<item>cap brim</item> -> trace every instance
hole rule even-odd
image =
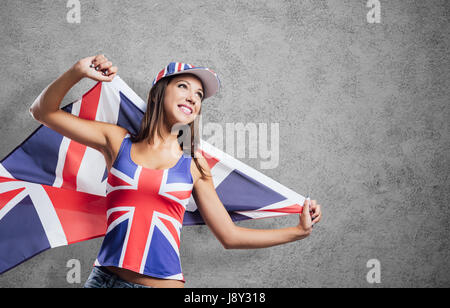
[[[171,74],[170,76],[182,74],[192,74],[198,77],[202,82],[204,87],[205,95],[204,99],[205,99],[214,95],[217,93],[220,87],[220,81],[215,73],[206,68],[198,67],[196,67],[191,69],[185,70]]]

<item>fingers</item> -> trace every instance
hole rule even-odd
[[[95,68],[96,71],[102,71],[111,67],[112,66],[112,62],[107,59],[104,55],[97,55],[92,61],[91,68]]]
[[[305,224],[310,224],[312,220],[310,207],[311,201],[307,199],[306,199],[303,206],[302,212],[300,215],[300,221],[304,223]]]
[[[300,221],[299,225],[302,230],[306,231],[306,234],[310,234],[312,229],[316,223],[320,221],[322,216],[321,207],[317,202],[316,200],[309,200],[309,198],[306,198],[303,207],[302,212],[300,215]]]
[[[112,62],[110,61],[106,61],[101,63],[97,66],[94,68],[98,71],[104,71],[112,67]]]
[[[91,67],[95,67],[94,68],[103,63],[108,61],[108,60],[103,54],[99,54],[101,55],[98,55],[93,58]]]
[[[312,223],[314,224],[320,221],[322,217],[321,205],[317,204],[317,202],[316,200],[312,200],[311,203],[311,207],[310,207],[312,214]]]
[[[103,69],[101,66],[99,70],[103,71],[102,73],[103,75],[108,77],[112,77],[112,75],[116,75],[118,70],[118,68],[114,66],[110,67],[111,66],[107,66]]]
[[[310,213],[310,205],[311,201],[307,199],[306,198],[303,206],[302,214],[303,213]]]
[[[112,62],[107,59],[102,53],[101,55],[95,56],[92,60],[90,67],[95,70],[99,72],[102,76],[99,78],[103,81],[111,81],[116,76],[118,69],[116,66],[113,66]]]
[[[117,67],[112,67],[112,68],[106,71],[105,72],[106,75],[104,76],[107,76],[110,80],[114,79],[115,75],[116,77],[117,71]]]

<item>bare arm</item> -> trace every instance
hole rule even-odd
[[[302,216],[301,214],[298,226],[279,229],[273,229],[265,230],[245,228],[235,225],[219,198],[215,190],[211,176],[206,179],[199,178],[194,186],[194,197],[198,208],[205,222],[226,249],[244,249],[263,248],[288,243],[306,238],[312,232],[312,223],[316,223],[320,221],[322,214],[319,206],[314,199],[311,208],[313,212],[313,218],[311,217],[309,203],[305,203]],[[202,166],[210,173],[207,163],[204,159],[200,159]]]
[[[117,72],[117,67],[112,67],[112,63],[106,59],[102,54],[98,56],[85,58],[79,61],[67,71],[46,88],[36,100],[30,108],[30,112],[35,119],[41,123],[67,137],[75,141],[98,150],[103,153],[107,152],[108,144],[108,136],[115,133],[123,129],[115,125],[101,122],[83,119],[77,117],[60,109],[60,105],[67,92],[77,83],[85,77],[98,81],[108,82],[112,81]],[[98,71],[90,65],[98,66]]]

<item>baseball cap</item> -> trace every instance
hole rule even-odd
[[[189,64],[178,62],[171,62],[170,64],[158,73],[152,84],[153,87],[159,80],[166,77],[175,75],[188,73],[196,76],[202,81],[204,88],[205,96],[204,94],[204,99],[212,96],[216,94],[220,87],[220,81],[216,73],[210,69],[205,67],[197,67]]]

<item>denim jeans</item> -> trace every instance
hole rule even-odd
[[[92,271],[87,280],[83,288],[151,288],[151,287],[133,283],[124,280],[117,276],[104,267],[99,267],[95,266]]]

